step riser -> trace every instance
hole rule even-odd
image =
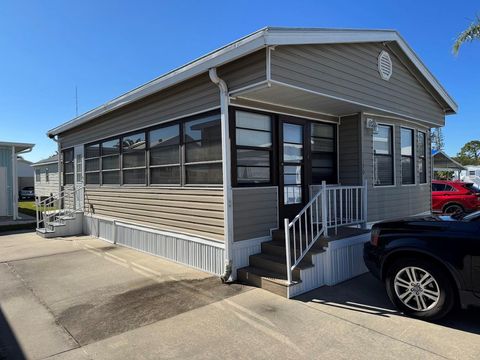
[[[286,265],[281,263],[279,263],[265,259],[259,258],[254,255],[250,257],[250,265],[256,267],[270,271],[285,275],[287,274]],[[292,272],[292,276],[294,280],[300,280],[300,270],[296,268]]]
[[[262,243],[261,249],[262,254],[264,254],[286,258],[286,251],[285,247],[273,245],[266,243]],[[306,253],[308,254],[304,256],[304,260],[311,262],[312,257],[311,254]],[[292,263],[294,260],[294,250],[295,249],[291,248],[291,257]],[[296,254],[299,255],[299,253]]]
[[[287,287],[270,281],[269,280],[248,272],[240,269],[237,274],[238,280],[249,285],[261,288],[268,291],[286,298],[287,296]]]

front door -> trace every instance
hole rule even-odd
[[[279,171],[279,212],[281,227],[286,217],[291,221],[301,210],[308,201],[308,187],[306,183],[305,168],[306,149],[305,138],[306,140],[307,123],[299,119],[285,118],[280,118],[280,125],[279,134],[280,138],[279,145],[279,158],[280,162]]]
[[[84,190],[83,192],[84,180],[83,162],[84,152],[84,146],[76,146],[74,149],[74,160],[75,168],[74,166],[75,172],[74,176],[75,192],[75,210],[83,210],[84,202]]]

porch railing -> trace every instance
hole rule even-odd
[[[74,213],[80,210],[83,210],[83,201],[78,202],[77,199],[83,195],[84,186],[74,189],[64,189],[59,193],[46,198],[47,199],[42,200],[38,197],[35,198],[36,212],[36,217],[37,229],[53,230],[55,224],[63,224],[65,219],[74,215]]]
[[[288,218],[284,219],[284,223],[286,254],[287,278],[289,284],[292,283],[292,273],[315,243],[321,236],[328,237],[329,229],[334,229],[336,234],[339,226],[348,226],[360,224],[365,225],[367,221],[367,185],[366,181],[362,186],[327,186],[324,181],[321,186],[315,186],[311,188],[312,192],[311,199],[291,222]]]

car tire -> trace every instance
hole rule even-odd
[[[458,204],[449,204],[444,207],[443,212],[445,214],[452,215],[457,213],[461,214],[464,213],[464,210],[462,206]]]
[[[395,306],[405,314],[417,318],[432,321],[439,320],[448,314],[452,309],[455,303],[455,294],[453,284],[445,270],[438,265],[431,261],[417,258],[407,258],[398,260],[389,267],[385,280],[387,292],[390,299]]]

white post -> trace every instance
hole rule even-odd
[[[292,284],[292,276],[291,261],[290,240],[289,221],[286,217],[284,220],[285,241],[286,257],[287,277],[288,284]]]
[[[39,197],[35,196],[35,201],[36,223],[37,225],[36,227],[38,230],[39,226],[39,215],[38,213],[39,209],[38,198]]]
[[[363,206],[362,213],[363,220],[362,224],[362,228],[365,229],[367,228],[368,216],[368,182],[365,178],[363,185],[362,194],[363,195],[362,202],[362,208]]]
[[[324,236],[328,238],[328,220],[327,195],[326,182],[322,181],[321,189],[322,205],[322,227],[324,232]]]

